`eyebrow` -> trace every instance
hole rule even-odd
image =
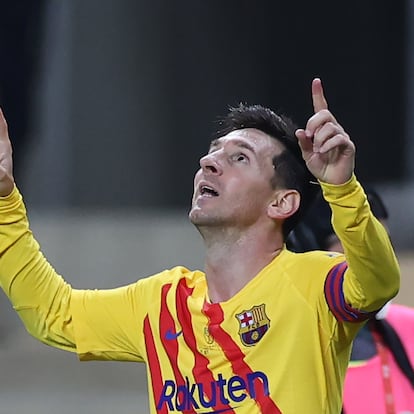
[[[237,139],[233,139],[232,142],[233,143],[237,146],[243,148],[244,148],[250,151],[254,154],[256,153],[255,149],[248,143],[242,140]],[[221,142],[220,138],[219,138],[211,141],[210,145],[210,149],[212,149],[212,147],[216,147],[220,146]]]

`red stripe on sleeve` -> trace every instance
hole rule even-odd
[[[193,289],[188,287],[185,282],[185,279],[182,279],[177,290],[177,315],[183,330],[184,339],[188,346],[194,353],[195,363],[193,370],[193,375],[196,382],[206,384],[213,383],[216,381],[211,371],[208,367],[209,360],[202,354],[198,350],[197,344],[192,325],[191,314],[189,309],[187,300],[191,295]],[[221,401],[217,401],[217,403],[213,408],[218,411],[223,410],[227,413],[231,413],[234,412],[229,405],[222,404]],[[207,401],[212,401],[213,397],[211,387],[207,386],[203,388],[207,396]]]
[[[360,322],[369,318],[375,314],[375,312],[364,312],[353,308],[347,303],[346,303],[343,291],[343,285],[345,272],[348,267],[346,262],[342,262],[331,269],[327,276],[324,289],[325,293],[325,297],[329,308],[338,321],[347,322]]]
[[[237,375],[244,377],[254,372],[252,370],[244,360],[245,355],[231,337],[221,326],[224,319],[224,314],[220,305],[216,304],[208,304],[206,303],[204,307],[204,312],[210,319],[209,329],[211,334],[222,349],[226,357],[231,364],[233,372]],[[255,399],[260,408],[262,413],[271,414],[282,414],[280,410],[269,396],[257,391]],[[255,396],[249,395],[253,398]]]
[[[149,319],[147,314],[144,320],[144,333],[149,369],[151,373],[151,380],[154,398],[154,401],[156,404],[157,396],[161,394],[163,386],[163,381],[161,369],[158,357],[157,355],[155,343]],[[160,414],[168,414],[168,411],[166,405],[160,410],[157,412]]]

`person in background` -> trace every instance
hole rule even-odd
[[[388,302],[382,309],[361,328],[354,340],[350,361],[344,384],[343,409],[343,414],[409,414],[414,412],[414,308]],[[331,210],[319,193],[304,220],[290,233],[287,244],[290,249],[299,252],[318,249],[336,252],[343,252],[343,247],[331,224]],[[364,187],[372,211],[375,216],[384,226],[388,230],[387,222],[389,215],[386,207],[378,192],[371,188]]]

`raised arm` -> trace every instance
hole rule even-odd
[[[10,300],[29,332],[37,338],[49,344],[70,350],[75,350],[73,334],[70,323],[69,300],[71,293],[71,289],[46,261],[40,251],[39,246],[30,232],[25,209],[22,198],[15,185],[13,176],[12,147],[9,137],[7,123],[0,108],[0,285]],[[50,318],[51,313],[59,317]]]
[[[0,286],[5,292],[28,331],[36,338],[52,346],[79,353],[83,358],[117,359],[140,360],[140,355],[136,349],[139,335],[134,307],[138,297],[138,284],[133,284],[122,288],[103,291],[75,290],[62,278],[48,262],[41,252],[40,247],[30,231],[25,208],[22,197],[14,183],[12,169],[12,151],[7,129],[7,125],[2,113],[0,113]]]
[[[305,129],[298,129],[296,133],[303,156],[310,171],[320,182],[325,199],[329,202],[332,212],[332,224],[344,248],[348,268],[344,267],[344,272],[334,273],[338,280],[332,280],[332,286],[343,286],[342,293],[347,304],[356,309],[369,312],[377,310],[398,292],[400,270],[389,237],[385,229],[372,214],[364,192],[354,175],[355,155],[355,145],[343,128],[329,110],[320,79],[314,79],[312,83],[312,96],[314,113],[308,121]]]

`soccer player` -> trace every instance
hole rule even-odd
[[[223,121],[221,131],[211,144],[208,154],[200,159],[200,168],[194,179],[194,193],[189,217],[200,233],[206,246],[204,271],[192,271],[180,266],[140,280],[130,285],[110,290],[76,290],[65,282],[46,261],[30,231],[23,201],[13,180],[11,148],[4,119],[0,125],[0,282],[30,333],[47,344],[77,353],[81,360],[101,359],[143,362],[147,363],[151,413],[224,413],[256,414],[338,413],[341,408],[342,387],[353,338],[363,322],[397,293],[399,286],[399,267],[387,233],[372,215],[363,190],[354,175],[355,145],[328,108],[320,79],[312,81],[313,114],[303,129],[296,129],[288,119],[260,106],[242,106],[231,109]],[[307,206],[314,186],[311,176],[318,181],[333,211],[335,229],[345,247],[345,255],[314,252],[295,254],[285,248],[285,239]]]

